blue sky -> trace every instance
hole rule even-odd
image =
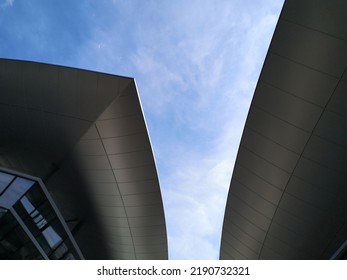
[[[170,259],[218,259],[224,211],[232,171],[245,121],[256,84],[284,0],[194,0],[190,1],[182,0],[101,0],[97,1],[77,0],[64,1],[42,0],[0,0],[0,57],[36,61],[87,69],[132,77],[136,79],[155,155],[163,197],[168,234]]]

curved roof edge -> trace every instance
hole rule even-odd
[[[164,211],[156,167],[145,121],[134,79],[68,67],[6,59],[0,59],[0,113],[2,121],[0,125],[0,166],[42,178],[65,219],[79,221],[79,226],[75,237],[86,259],[168,259],[167,238]]]
[[[346,31],[347,21],[345,14],[347,2],[341,1],[292,0],[285,2],[257,85],[248,115],[231,180],[224,220],[220,254],[220,259],[329,259],[346,240],[347,232],[347,192],[345,187],[347,180],[345,169],[347,162],[347,148],[346,144],[347,118],[346,112],[347,104],[346,92],[347,88],[347,35]]]

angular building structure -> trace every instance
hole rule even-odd
[[[0,259],[168,259],[167,238],[163,205],[155,163],[145,122],[134,79],[89,71],[38,63],[1,59],[0,66]]]
[[[225,214],[222,236],[220,255],[220,259],[346,259],[347,249],[347,72],[347,1],[287,0],[284,5],[266,57],[249,111],[232,176]]]

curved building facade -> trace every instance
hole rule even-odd
[[[346,258],[347,222],[347,74],[347,30],[347,1],[287,0],[284,5],[266,57],[249,111],[232,176],[225,214],[222,236],[220,255],[220,259],[315,259]]]
[[[134,79],[84,70],[38,63],[0,59],[0,224],[0,258],[29,258],[130,259],[168,259],[167,240],[164,211],[156,167],[146,126]]]

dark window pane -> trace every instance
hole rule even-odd
[[[39,207],[46,199],[46,197],[42,190],[40,186],[36,183],[26,194],[26,196],[30,202],[33,206],[35,208]]]
[[[5,227],[0,226],[1,233],[7,232],[0,238],[0,259],[42,259],[42,256],[21,227],[10,212],[6,212],[8,213],[0,220],[1,224],[4,219],[7,224]]]

